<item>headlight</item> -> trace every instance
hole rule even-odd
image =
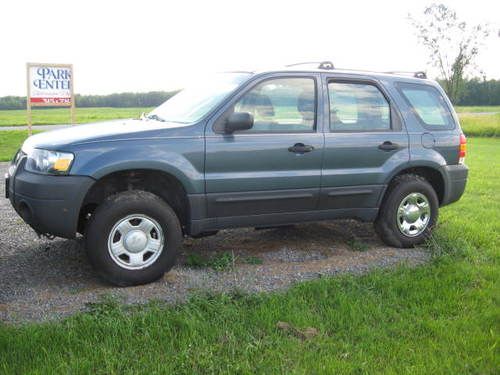
[[[27,160],[25,165],[25,169],[31,172],[47,174],[67,174],[71,166],[74,156],[72,153],[67,153],[33,148],[27,152]]]

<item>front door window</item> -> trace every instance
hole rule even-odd
[[[248,92],[234,105],[234,112],[247,112],[253,115],[254,119],[254,126],[250,129],[238,132],[239,133],[295,133],[314,132],[316,124],[316,104],[315,83],[313,79],[309,78],[281,78],[277,79],[267,80],[258,84]]]

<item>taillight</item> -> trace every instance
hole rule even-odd
[[[466,145],[467,141],[466,138],[464,134],[462,134],[460,135],[459,154],[459,163],[462,164],[464,163],[466,154]]]

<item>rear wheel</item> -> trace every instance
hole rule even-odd
[[[375,229],[383,241],[390,246],[401,247],[411,247],[422,243],[430,236],[433,226],[437,223],[439,202],[436,193],[431,185],[423,178],[416,175],[409,174],[397,177],[389,187],[379,212],[379,216],[375,222]]]
[[[157,196],[151,193],[143,191],[127,191],[107,198],[95,211],[88,223],[85,242],[90,261],[102,277],[112,283],[120,286],[137,285],[151,282],[158,279],[174,265],[178,249],[182,240],[182,234],[178,218],[170,206]]]

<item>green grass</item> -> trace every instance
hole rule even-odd
[[[189,254],[186,260],[185,264],[189,267],[196,268],[209,267],[216,271],[226,271],[232,268],[236,260],[236,257],[233,258],[233,254],[227,252],[217,254],[209,258],[203,256],[197,253]]]
[[[355,237],[353,237],[347,241],[347,245],[351,248],[352,251],[356,251],[363,252],[368,250],[369,248],[368,244],[359,239]]]
[[[500,328],[500,275],[499,270],[500,226],[499,175],[500,143],[498,139],[471,138],[469,142],[470,179],[464,197],[458,202],[441,210],[440,225],[431,244],[434,257],[430,264],[414,269],[403,266],[395,270],[373,272],[361,277],[349,276],[326,278],[299,284],[287,292],[251,295],[201,295],[193,297],[188,303],[170,307],[154,302],[145,307],[126,307],[112,300],[93,305],[91,313],[83,313],[62,321],[42,324],[0,325],[0,373],[170,373],[181,374],[204,373],[359,373],[424,374],[496,374],[500,365],[498,343]],[[308,327],[316,328],[320,334],[308,340],[293,334]],[[277,327],[279,321],[288,323],[297,329],[284,330]]]
[[[0,161],[8,161],[12,159],[15,153],[19,148],[24,141],[28,136],[27,130],[8,130],[4,131],[0,131]],[[37,131],[33,132],[37,134]]]
[[[76,123],[86,123],[125,118],[138,118],[142,112],[148,112],[152,108],[76,108]],[[67,108],[33,109],[32,116],[33,125],[70,124],[70,110]],[[27,122],[26,110],[0,110],[0,126],[25,126]]]
[[[456,106],[454,107],[457,113],[465,113],[484,112],[500,112],[500,106]]]
[[[263,264],[263,259],[254,256],[250,256],[248,257],[243,258],[243,262],[247,264],[249,264],[258,265]]]
[[[500,112],[495,114],[484,114],[480,115],[466,114],[459,114],[460,122],[463,132],[468,136],[493,137],[500,137]]]

